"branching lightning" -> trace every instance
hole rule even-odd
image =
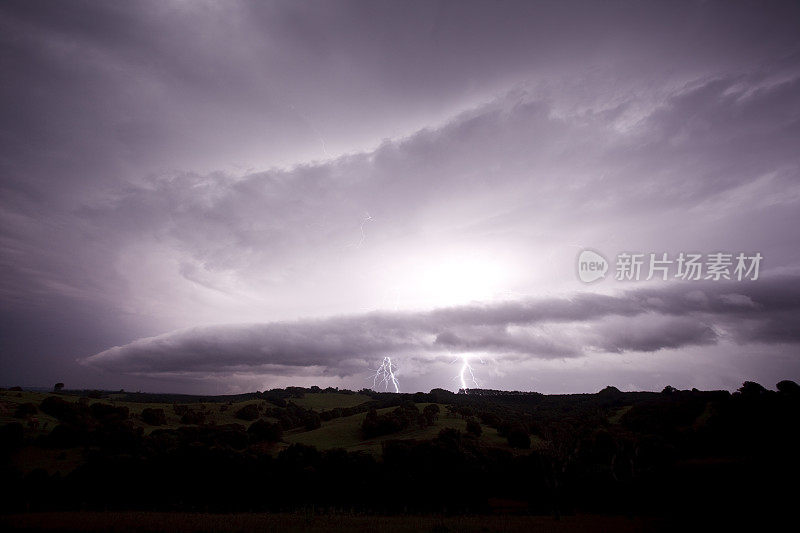
[[[399,383],[395,375],[397,368],[392,362],[390,357],[386,356],[374,375],[373,387],[383,384],[384,390],[388,390],[390,386],[394,386],[394,392],[399,393]]]
[[[455,377],[460,381],[460,388],[466,392],[468,388],[468,382],[474,385],[474,387],[479,388],[480,386],[473,369],[469,362],[469,356],[465,354],[460,356],[462,361],[462,363],[459,374]]]

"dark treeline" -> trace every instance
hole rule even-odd
[[[117,391],[95,390],[82,390],[64,389],[58,390],[59,394],[99,399],[113,397],[118,400],[127,402],[150,403],[223,403],[239,402],[256,399],[275,400],[295,398],[301,398],[305,393],[324,392],[335,392],[343,394],[356,394],[354,391],[329,387],[324,389],[314,386],[309,388],[301,387],[288,387],[284,389],[274,389],[262,392],[256,392],[228,395],[197,395],[166,393],[129,392],[122,390]],[[14,388],[22,390],[19,386]]]
[[[82,447],[87,459],[67,476],[51,475],[40,469],[23,476],[10,459],[26,437],[20,423],[2,427],[2,476],[12,493],[2,501],[3,511],[34,510],[116,509],[214,511],[282,511],[310,507],[376,513],[413,512],[479,513],[492,511],[492,500],[520,502],[527,512],[553,514],[584,512],[619,513],[713,513],[732,508],[771,513],[792,508],[800,462],[797,452],[800,431],[800,386],[785,380],[774,392],[748,381],[737,393],[665,390],[660,393],[624,393],[610,387],[594,395],[455,394],[442,390],[406,395],[367,392],[372,400],[356,407],[313,413],[319,419],[365,412],[364,436],[389,435],[410,426],[432,424],[445,412],[414,406],[414,402],[444,404],[448,415],[468,420],[468,433],[444,428],[434,440],[386,440],[380,456],[336,450],[321,451],[297,443],[270,454],[287,429],[305,430],[320,422],[290,400],[298,391],[254,393],[263,403],[248,431],[243,424],[203,425],[158,429],[147,435],[132,426],[126,408],[104,403],[67,402],[55,394],[41,402],[40,408],[61,422],[37,444],[57,449]],[[481,445],[478,434],[492,430],[507,438],[511,448]],[[386,415],[377,413],[379,407],[396,407]],[[278,418],[278,424],[263,420],[265,416]]]

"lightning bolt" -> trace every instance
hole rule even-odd
[[[332,156],[327,150],[325,141],[320,132],[306,116],[302,113],[293,105],[289,105],[289,108],[297,114],[300,118],[312,131],[316,136],[320,142],[322,150],[325,156],[329,158]]]
[[[373,219],[368,212],[367,212],[361,222],[360,227],[361,237],[359,242],[357,246],[360,247],[363,245],[365,238],[364,226],[368,221],[372,221]]]
[[[394,387],[395,393],[399,393],[399,383],[394,374],[398,367],[392,363],[391,358],[387,356],[388,357],[384,357],[383,361],[377,370],[373,382],[373,387],[377,387],[378,385],[383,384],[384,390],[388,390],[390,385]]]
[[[365,231],[364,229],[367,222],[374,220],[367,211],[362,218],[360,224],[360,240],[356,243],[348,244],[345,248],[361,248],[365,240]]]
[[[461,388],[466,392],[468,389],[468,381],[472,383],[476,388],[480,387],[479,383],[474,374],[474,370],[470,364],[468,355],[461,355],[462,364],[457,378],[460,382]]]

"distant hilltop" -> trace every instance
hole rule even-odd
[[[518,390],[511,391],[491,389],[473,388],[469,388],[467,389],[459,389],[457,394],[466,394],[476,396],[542,396],[541,393],[530,391],[516,391]]]

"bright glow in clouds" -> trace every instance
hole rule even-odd
[[[444,307],[472,302],[493,300],[500,294],[510,289],[506,283],[509,278],[510,266],[501,259],[475,253],[463,253],[441,254],[430,256],[422,255],[400,262],[391,272],[391,279],[386,281],[392,286],[400,308],[427,307]]]

